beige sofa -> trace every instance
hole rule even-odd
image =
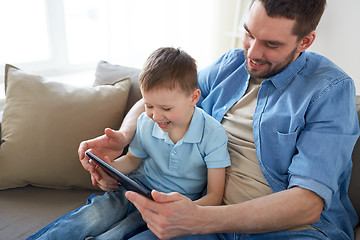
[[[105,127],[118,128],[124,115],[129,109],[141,96],[137,84],[139,69],[120,66],[101,61],[96,68],[94,86],[78,87],[65,84],[51,82],[39,76],[28,73],[10,66],[6,67],[6,103],[4,108],[4,102],[0,102],[0,110],[2,118],[2,136],[0,152],[0,240],[24,239],[64,214],[79,207],[85,203],[88,196],[103,193],[98,189],[90,185],[89,175],[82,167],[77,158],[77,148],[80,141],[101,135]],[[349,192],[350,197],[358,213],[360,213],[360,141],[356,144],[353,154],[354,167]],[[358,114],[360,111],[360,96],[357,100]],[[359,232],[356,239],[360,239]]]

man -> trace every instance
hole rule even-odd
[[[231,50],[212,65],[199,73],[199,86],[203,96],[197,104],[223,124],[228,134],[229,140],[228,147],[232,163],[231,167],[227,170],[227,178],[222,206],[212,207],[199,207],[186,198],[177,193],[165,194],[153,191],[154,202],[132,192],[127,192],[126,196],[140,211],[150,230],[136,235],[131,239],[167,239],[183,235],[180,239],[353,239],[353,227],[357,224],[358,219],[347,195],[347,191],[352,167],[351,153],[359,133],[359,129],[355,105],[355,89],[352,79],[331,62],[322,56],[305,51],[311,46],[316,36],[315,31],[326,4],[325,0],[253,0],[245,23],[244,50]],[[90,171],[98,184],[106,184],[108,178],[89,167],[82,154],[84,149],[91,148],[103,149],[110,146],[106,142],[118,145],[133,135],[131,128],[125,123],[119,132],[113,132],[82,144],[79,149],[79,155],[84,167]],[[111,157],[115,155],[115,151],[106,153]],[[141,111],[141,103],[136,111]]]

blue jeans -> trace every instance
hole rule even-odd
[[[61,239],[104,239],[108,240],[115,239],[126,239],[146,229],[146,224],[142,219],[141,215],[132,203],[128,201],[124,195],[126,191],[121,185],[115,192],[108,191],[101,196],[94,194],[89,197],[86,204],[78,209],[65,215],[28,238],[27,240],[36,239],[52,240]]]
[[[304,230],[302,231],[283,231],[275,232],[264,234],[240,234],[230,233],[216,234],[194,235],[188,235],[181,237],[172,239],[175,240],[244,240],[288,240],[316,240],[314,239],[321,240],[330,240],[320,232],[315,230]],[[131,238],[128,240],[158,240],[158,238],[149,230],[142,232]]]

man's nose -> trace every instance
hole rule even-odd
[[[249,43],[248,54],[248,58],[253,59],[262,59],[263,55],[263,50],[260,42],[255,39]]]

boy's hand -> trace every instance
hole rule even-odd
[[[91,177],[92,183],[94,186],[96,185],[101,189],[104,191],[113,191],[117,189],[118,187],[118,182],[113,178],[107,174],[104,170],[97,166],[96,165],[96,169],[97,175],[95,176],[92,172]]]

